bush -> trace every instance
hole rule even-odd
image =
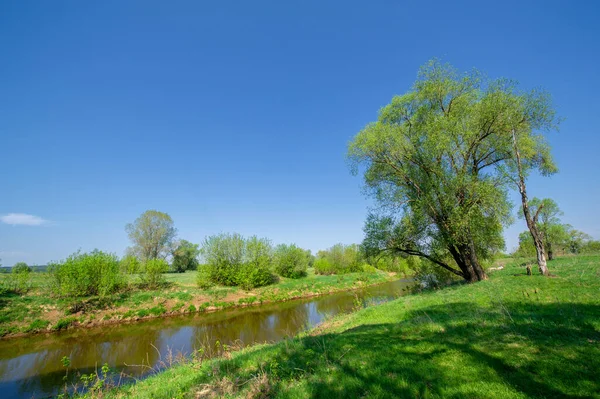
[[[138,258],[133,255],[127,255],[121,259],[120,264],[120,269],[122,273],[131,275],[132,274],[139,274],[142,270],[142,264]]]
[[[120,270],[117,257],[113,254],[105,253],[101,251],[95,250],[89,253],[82,253],[78,252],[71,255],[65,261],[50,264],[48,268],[52,279],[52,283],[56,293],[62,296],[69,297],[74,297],[96,295],[104,296],[115,292],[124,285],[124,278]]]
[[[314,263],[313,267],[316,274],[324,275],[328,275],[335,274],[335,272],[334,268],[327,258],[317,258],[314,262]]]
[[[236,276],[243,261],[244,249],[245,243],[243,237],[238,234],[221,234],[208,237],[204,241],[201,252],[206,262],[206,266],[204,272],[211,283],[229,286],[233,286],[237,285]]]
[[[153,288],[163,285],[166,281],[163,274],[167,272],[169,268],[168,263],[163,259],[152,259],[144,262],[141,272],[140,277],[142,284],[148,287]]]
[[[298,278],[306,276],[306,271],[309,264],[309,256],[306,251],[298,247],[294,244],[289,245],[281,244],[276,247],[275,252],[275,269],[276,273],[284,277],[291,278]]]
[[[268,285],[274,283],[274,278],[273,274],[269,268],[265,267],[256,267],[250,263],[245,263],[240,267],[237,278],[238,284],[242,289],[246,290],[250,290],[254,288]]]
[[[355,272],[361,272],[364,261],[358,245],[354,244],[350,245],[337,244],[327,250],[318,252],[318,258],[315,262],[315,272],[318,274],[341,274]],[[318,262],[322,259],[326,259],[328,263]],[[318,267],[316,263],[320,263]]]
[[[20,294],[26,293],[30,288],[30,276],[31,268],[27,264],[23,262],[19,262],[13,266],[11,271],[11,275],[9,279],[9,284],[8,289]]]
[[[271,270],[272,264],[272,247],[269,240],[252,237],[245,239],[240,234],[221,234],[209,237],[204,241],[201,252],[207,264],[199,267],[197,282],[201,288],[207,288],[215,284],[230,286],[240,286],[245,289],[249,289],[274,282]]]
[[[399,257],[383,256],[376,259],[371,260],[370,264],[379,269],[387,272],[391,272],[400,273],[406,276],[410,271],[409,267],[408,262],[405,258]]]
[[[22,272],[28,273],[32,271],[30,267],[24,262],[17,262],[12,268],[12,273],[24,273]]]
[[[274,282],[274,277],[272,273],[273,255],[273,250],[271,242],[265,238],[258,238],[256,235],[244,240],[244,251],[243,262],[239,269],[236,278],[237,285],[247,290],[257,287],[268,285]]]

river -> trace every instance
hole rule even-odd
[[[67,377],[68,384],[77,381],[80,374],[94,372],[106,363],[113,369],[137,378],[145,376],[170,364],[170,358],[176,356],[187,356],[201,348],[215,348],[227,345],[239,347],[258,343],[275,342],[315,326],[327,319],[339,314],[351,312],[359,306],[364,307],[388,301],[402,295],[409,282],[405,279],[363,288],[356,291],[348,291],[306,299],[202,314],[186,315],[84,329],[0,340],[0,397],[5,399],[22,398],[43,398],[55,395],[65,384],[65,368],[60,360],[67,356],[71,363]]]

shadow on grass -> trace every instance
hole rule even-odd
[[[266,371],[275,383],[274,389],[278,397],[298,396],[318,398],[353,397],[433,397],[456,398],[469,397],[486,398],[509,397],[554,398],[580,398],[600,395],[597,373],[600,368],[600,335],[591,321],[600,319],[600,306],[579,304],[525,304],[516,302],[500,304],[492,309],[467,303],[457,303],[423,308],[406,315],[405,321],[398,323],[363,325],[338,334],[327,334],[290,341],[221,363],[220,371],[243,382],[261,369]],[[258,368],[247,367],[254,359],[261,359]]]

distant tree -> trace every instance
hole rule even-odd
[[[599,253],[600,251],[600,241],[596,240],[592,240],[590,239],[583,244],[580,249],[580,252],[585,253]]]
[[[187,270],[196,270],[198,266],[198,257],[200,253],[199,245],[190,242],[185,240],[180,240],[177,244],[175,248],[172,253],[172,266],[175,271],[181,273],[185,272]]]
[[[172,249],[173,241],[176,235],[176,230],[172,219],[168,214],[154,210],[148,210],[134,221],[126,226],[126,230],[133,244],[132,251],[144,262],[154,259],[165,259],[170,253]]]
[[[13,273],[30,272],[32,271],[30,267],[24,262],[18,262],[12,267],[12,271]]]
[[[569,227],[568,232],[568,247],[570,252],[576,254],[580,253],[585,246],[588,242],[592,241],[592,237],[585,233],[575,229]]]

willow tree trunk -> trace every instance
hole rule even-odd
[[[533,239],[536,251],[538,268],[541,274],[545,276],[549,276],[549,271],[546,262],[542,237],[537,227],[537,216],[542,206],[541,204],[537,212],[532,218],[528,203],[528,198],[526,190],[525,179],[523,173],[520,153],[517,145],[515,132],[513,128],[512,132],[513,140],[513,145],[517,162],[518,178],[518,186],[521,197],[523,213],[528,228]]]

